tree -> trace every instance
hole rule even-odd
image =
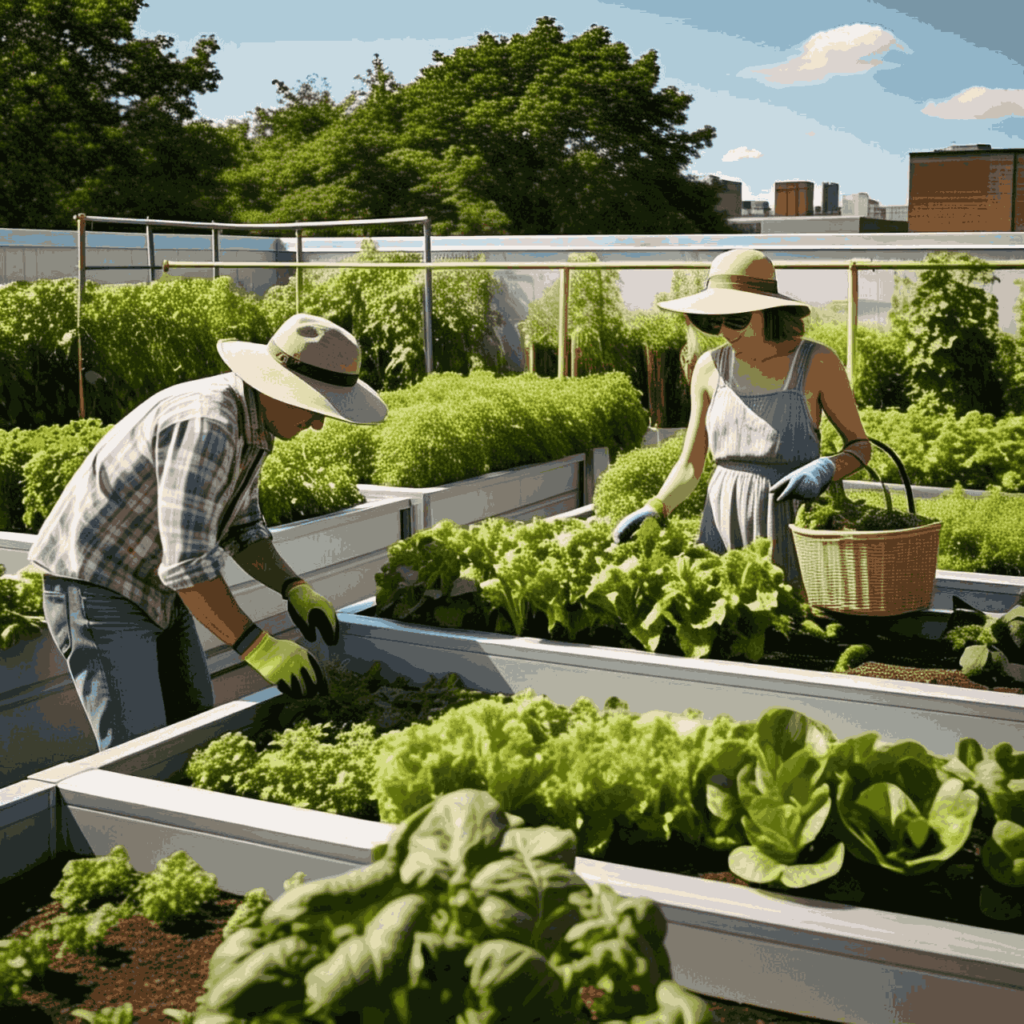
[[[726,218],[716,211],[717,187],[684,176],[683,169],[713,141],[715,131],[710,125],[689,134],[683,130],[691,97],[672,87],[657,89],[659,66],[654,50],[632,62],[626,45],[612,42],[608,29],[597,26],[567,41],[552,17],[540,17],[529,34],[504,37],[481,33],[476,46],[459,48],[449,55],[434,51],[433,64],[405,89],[404,146],[419,155],[417,168],[427,184],[450,175],[455,153],[481,158],[472,168],[473,191],[506,217],[508,232],[550,234],[632,231],[639,232],[728,231]],[[444,221],[457,212],[455,204],[445,203],[443,184],[422,192],[441,204],[428,212]]]
[[[284,94],[285,110],[257,114],[256,125],[269,124],[269,134],[252,139],[239,169],[225,173],[234,220],[353,219],[429,215],[436,234],[552,233],[729,231],[725,216],[716,210],[718,187],[686,176],[682,171],[715,136],[710,125],[690,134],[682,130],[691,98],[672,87],[657,90],[658,62],[653,50],[633,62],[624,44],[612,42],[608,30],[597,26],[568,41],[552,18],[540,18],[531,33],[505,38],[483,33],[475,46],[441,54],[410,85],[399,85],[377,54],[367,74],[356,77],[362,86],[333,106],[318,92]],[[290,125],[306,107],[316,108],[317,116],[303,119],[301,137],[276,138],[275,122],[283,117]]]
[[[972,410],[1001,416],[1004,402],[1003,388],[997,368],[999,355],[997,298],[984,288],[998,280],[981,259],[958,253],[928,253],[916,284],[898,275],[889,319],[895,340],[902,342],[906,358],[911,402],[930,393],[954,410],[958,418]],[[950,269],[947,265],[958,261],[971,264],[967,269]]]
[[[362,85],[338,102],[331,100],[328,87],[317,91],[309,78],[294,92],[275,79],[279,94],[279,108],[269,111],[258,107],[253,117],[243,120],[246,136],[238,165],[224,172],[229,218],[240,222],[313,221],[415,216],[421,213],[410,190],[420,182],[415,169],[406,165],[401,152],[402,89],[376,54],[371,69],[356,78]],[[318,229],[319,234],[364,234],[365,228]]]
[[[212,36],[201,36],[188,57],[179,59],[169,52],[173,38],[134,39],[134,25],[144,4],[141,0],[0,0],[0,223],[10,226],[66,229],[80,206],[112,216],[174,216],[205,220],[216,203],[217,177],[232,151],[208,122],[197,120],[193,94],[212,91],[221,77],[211,60],[219,48]]]

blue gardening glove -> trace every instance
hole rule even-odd
[[[631,539],[639,529],[643,522],[650,518],[657,518],[663,526],[667,521],[667,517],[664,504],[659,498],[653,498],[645,506],[629,514],[620,521],[613,530],[612,539],[615,544],[623,543]]]
[[[813,500],[819,497],[826,489],[834,476],[835,464],[830,458],[822,457],[795,470],[785,476],[770,487],[770,493],[775,494],[777,503],[789,499]]]
[[[299,581],[285,590],[289,614],[293,622],[307,641],[314,642],[317,628],[328,645],[335,645],[339,639],[339,626],[335,612],[329,601],[317,592],[307,583]]]

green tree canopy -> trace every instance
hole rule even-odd
[[[212,91],[221,77],[211,60],[219,48],[212,36],[202,36],[183,60],[169,52],[174,40],[163,35],[136,40],[133,27],[144,4],[141,0],[0,0],[0,224],[13,227],[70,228],[70,218],[83,207],[96,214],[210,219],[217,200],[219,172],[233,157],[228,137],[203,120],[196,120],[193,94]]]
[[[972,410],[1001,416],[1004,402],[1003,385],[998,373],[999,340],[997,298],[985,289],[998,279],[981,259],[958,253],[937,252],[928,254],[916,284],[898,274],[889,320],[894,338],[903,344],[908,369],[909,397],[913,401],[930,393],[955,411],[958,418]],[[954,262],[972,264],[967,269],[951,269],[947,265]]]
[[[483,33],[475,45],[433,55],[433,62],[410,85],[400,86],[378,56],[353,92],[337,104],[311,87],[306,94],[282,92],[283,108],[251,123],[269,130],[248,140],[240,167],[224,175],[236,220],[326,220],[430,215],[437,234],[727,231],[725,216],[716,211],[717,187],[687,176],[683,170],[715,136],[710,125],[689,134],[684,128],[691,98],[673,87],[658,89],[659,67],[654,50],[633,61],[625,44],[613,42],[607,29],[597,26],[569,40],[552,18],[539,18],[531,32],[506,38]],[[300,132],[278,132],[275,121],[302,125]]]
[[[552,17],[540,17],[529,34],[509,37],[480,34],[476,45],[433,55],[434,62],[406,89],[405,144],[420,155],[418,168],[426,183],[451,174],[454,152],[481,159],[473,168],[475,190],[505,215],[511,232],[529,234],[726,230],[724,217],[716,213],[717,188],[685,177],[683,170],[716,135],[711,125],[690,133],[683,130],[692,98],[673,87],[657,88],[660,71],[654,50],[633,61],[625,44],[613,42],[607,29],[596,25],[568,41]],[[435,200],[443,197],[443,187],[429,193]]]

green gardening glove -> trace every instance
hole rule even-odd
[[[300,580],[286,588],[285,594],[288,604],[289,614],[293,622],[308,642],[314,642],[318,628],[324,640],[330,646],[337,644],[339,637],[339,626],[335,612],[331,604],[326,598],[319,594],[308,584]]]
[[[326,695],[328,691],[325,677],[320,665],[310,652],[295,642],[276,638],[265,632],[247,649],[237,651],[245,662],[251,666],[269,683],[291,698],[295,699]]]

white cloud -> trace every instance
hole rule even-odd
[[[992,89],[976,86],[967,89],[947,100],[938,103],[931,101],[923,108],[922,113],[929,116],[947,119],[992,119],[1024,116],[1024,89]]]
[[[805,42],[799,55],[782,64],[766,68],[753,69],[754,74],[764,76],[765,81],[780,85],[808,84],[820,82],[834,75],[864,74],[883,64],[884,55],[894,48],[908,53],[913,52],[883,27],[863,24],[851,24],[816,33]]]
[[[723,162],[732,162],[744,159],[754,159],[759,158],[763,155],[760,151],[743,146],[732,149],[721,158]]]

